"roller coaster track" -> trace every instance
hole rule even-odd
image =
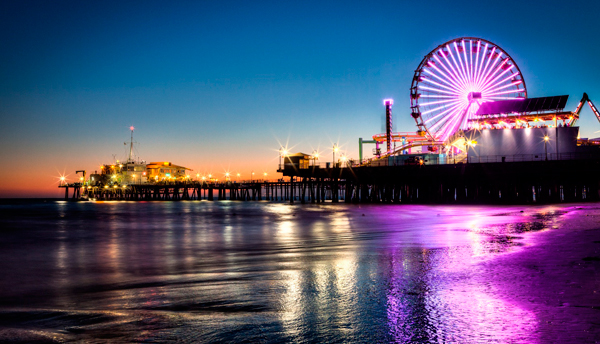
[[[364,160],[359,166],[369,166],[374,162],[382,160],[388,158],[388,157],[399,153],[404,150],[415,147],[424,146],[444,146],[444,142],[438,141],[417,141],[405,144],[398,147],[394,150],[387,152],[379,156]]]

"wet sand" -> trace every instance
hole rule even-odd
[[[528,233],[523,240],[525,246],[515,252],[501,254],[493,259],[481,264],[480,276],[482,280],[492,281],[494,292],[518,306],[534,313],[538,321],[535,337],[542,343],[600,343],[600,208],[596,205],[574,205],[567,213],[559,217],[553,228],[533,233]]]

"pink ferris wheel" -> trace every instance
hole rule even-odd
[[[459,129],[467,129],[468,120],[473,118],[482,102],[512,99],[526,99],[527,93],[524,79],[517,65],[508,53],[495,44],[484,39],[469,37],[464,37],[452,40],[440,45],[424,57],[416,71],[411,84],[411,103],[412,115],[418,125],[418,133],[433,141],[444,142]]]

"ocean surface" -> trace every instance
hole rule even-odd
[[[123,202],[3,201],[0,206],[0,341],[116,343],[120,342],[341,343],[482,343],[539,342],[538,319],[533,311],[522,308],[489,274],[481,274],[485,262],[525,249],[537,232],[555,229],[573,206],[444,206],[327,204],[323,205],[289,205],[284,203],[219,201],[161,202]]]

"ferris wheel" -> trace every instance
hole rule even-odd
[[[411,86],[411,103],[412,115],[418,125],[418,133],[433,141],[445,141],[458,130],[468,128],[468,120],[473,118],[482,102],[512,99],[523,99],[527,97],[525,82],[520,70],[510,55],[494,43],[478,38],[464,37],[452,40],[440,45],[424,57],[414,74]]]

